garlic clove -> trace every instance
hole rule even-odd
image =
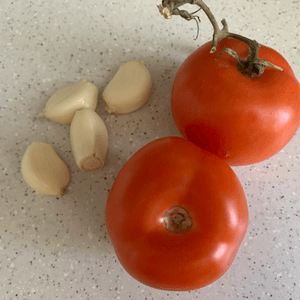
[[[121,66],[113,78],[106,87],[103,92],[102,97],[106,104],[106,110],[110,113],[120,114],[124,114],[132,112],[138,109],[144,105],[148,99],[151,92],[152,84],[151,77],[149,72],[146,66],[140,61],[129,61]]]
[[[50,195],[61,195],[65,192],[65,188],[68,183],[70,179],[70,173],[68,168],[61,158],[57,155],[52,146],[46,143],[38,142],[34,142],[30,145],[29,145],[22,159],[21,166],[21,172],[24,179],[27,184],[38,193]]]
[[[75,114],[76,110],[84,108],[89,108],[95,110],[97,104],[99,91],[98,91],[97,87],[88,81],[84,79],[63,88],[57,91],[51,96],[46,105],[43,111],[37,117],[45,117],[53,121],[66,124],[70,124]]]
[[[89,172],[93,172],[102,168],[104,164],[106,154],[108,145],[108,134],[107,129],[105,124],[98,114],[94,110],[90,109],[77,110],[71,124],[70,129],[70,137],[72,150],[76,163],[80,169]]]

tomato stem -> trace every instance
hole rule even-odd
[[[180,206],[174,206],[166,212],[164,217],[163,220],[165,224],[166,229],[172,233],[182,233],[186,232],[190,230],[193,224],[193,221],[188,211],[183,208]]]
[[[274,68],[278,70],[283,71],[283,69],[267,61],[262,59],[258,59],[258,51],[261,45],[256,41],[248,38],[228,31],[228,26],[226,21],[224,18],[221,22],[223,26],[221,30],[214,16],[207,5],[201,0],[162,0],[162,5],[159,5],[158,8],[160,12],[165,19],[170,19],[174,15],[179,15],[183,18],[189,21],[194,19],[198,25],[200,18],[184,10],[180,10],[179,7],[185,4],[194,4],[200,7],[200,11],[202,9],[210,21],[212,25],[214,30],[210,53],[214,53],[216,51],[218,42],[224,38],[231,37],[239,40],[249,45],[249,55],[246,60],[241,60],[235,51],[231,49],[223,49],[220,54],[224,51],[226,52],[238,60],[237,69],[244,75],[249,77],[253,77],[260,76],[264,71],[267,66]],[[198,29],[199,32],[199,26]],[[198,37],[198,31],[197,34]]]

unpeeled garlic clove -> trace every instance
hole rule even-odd
[[[132,112],[138,109],[145,104],[149,97],[151,91],[152,83],[150,74],[146,66],[140,61],[129,61],[121,66],[113,78],[106,87],[103,92],[102,97],[106,104],[106,110],[110,113],[120,114],[124,114]]]
[[[71,124],[70,129],[70,135],[71,145],[73,153],[76,163],[80,169],[85,171],[92,172],[100,169],[103,167],[107,150],[108,144],[108,134],[107,129],[105,124],[98,114],[94,110],[90,109],[77,110]]]
[[[46,143],[38,142],[34,142],[30,145],[29,145],[22,159],[21,166],[21,172],[24,179],[27,184],[38,193],[50,195],[61,195],[65,192],[65,188],[68,183],[70,179],[70,173],[68,168],[62,160],[56,153],[51,145]]]
[[[76,110],[84,108],[89,108],[95,110],[97,104],[99,91],[98,91],[97,87],[88,81],[83,79],[75,83],[65,87],[55,92],[50,98],[41,114],[38,115],[38,117],[45,117],[56,122],[67,124],[70,124],[75,114]]]

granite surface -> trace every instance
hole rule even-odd
[[[231,269],[221,279],[205,288],[189,292],[166,292],[147,287],[130,277],[121,266],[117,259],[106,231],[104,218],[105,204],[111,185],[122,166],[130,156],[147,143],[159,137],[179,134],[174,124],[170,111],[170,95],[173,80],[180,65],[189,54],[211,38],[212,28],[205,15],[201,12],[200,37],[194,41],[197,27],[195,21],[187,22],[178,16],[166,21],[160,16],[154,0],[113,1],[103,0],[54,0],[50,1],[34,0],[1,0],[0,13],[0,197],[0,296],[1,300],[20,299],[134,299],[160,300],[177,299],[276,299],[295,300],[300,299],[300,201],[300,131],[285,148],[270,159],[254,165],[233,168],[243,185],[249,205],[250,220],[248,231]],[[80,79],[86,79],[94,83],[99,89],[100,94],[121,64],[133,59],[142,59],[150,71],[153,82],[153,91],[146,105],[134,113],[123,115],[109,115],[100,96],[97,111],[105,122],[109,133],[109,146],[105,165],[102,170],[92,173],[85,173],[76,167],[71,150],[68,126],[37,117],[51,95],[58,89]],[[283,55],[291,65],[297,78],[300,79],[300,1],[221,0],[217,1],[207,1],[217,20],[226,18],[231,31],[245,35],[275,49]],[[50,143],[70,168],[71,180],[66,194],[58,197],[37,194],[24,183],[20,170],[21,159],[27,147],[35,140]],[[187,5],[188,11],[194,9]]]

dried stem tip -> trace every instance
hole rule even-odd
[[[244,75],[249,77],[253,77],[260,76],[264,71],[267,66],[274,68],[278,70],[283,71],[283,69],[267,61],[262,59],[258,59],[258,52],[260,45],[254,40],[248,38],[228,31],[228,26],[226,21],[224,18],[221,22],[223,26],[221,30],[214,16],[207,5],[201,0],[163,0],[161,5],[158,6],[160,12],[165,19],[170,19],[172,15],[179,15],[186,20],[189,21],[193,19],[197,21],[197,27],[200,20],[199,17],[192,15],[196,12],[190,13],[184,10],[179,9],[179,7],[185,4],[194,4],[204,11],[211,23],[213,27],[214,31],[213,35],[211,48],[210,53],[214,53],[216,51],[218,42],[224,38],[229,37],[234,38],[243,42],[249,45],[249,55],[246,60],[241,60],[238,56],[236,52],[231,49],[222,50],[221,54],[224,51],[236,58],[238,61],[238,70]]]
[[[166,212],[164,218],[163,218],[165,225],[166,229],[172,233],[182,233],[186,232],[190,230],[193,224],[193,220],[188,211],[183,208],[179,206],[174,206]]]

